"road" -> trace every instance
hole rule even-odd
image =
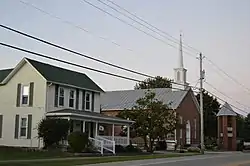
[[[90,166],[167,166],[217,166],[250,166],[250,153],[218,153],[216,154],[208,154],[196,156],[182,157],[177,158],[159,159],[142,160],[138,161],[117,162],[115,163],[95,164],[87,165]]]

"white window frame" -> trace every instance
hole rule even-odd
[[[183,124],[183,119],[180,115],[180,124]],[[182,138],[182,127],[180,130],[180,138]]]
[[[85,110],[90,111],[91,111],[92,107],[91,109],[92,105],[92,94],[90,92],[86,92],[85,95]],[[89,94],[89,102],[90,106],[89,104],[89,109],[87,109],[87,94]]]
[[[22,138],[27,138],[28,130],[28,117],[27,116],[23,116],[21,117],[20,118],[19,131],[19,137]],[[25,127],[23,126],[22,125],[22,119],[26,119],[26,123],[25,130],[26,128],[25,136],[21,136],[21,129]]]
[[[64,107],[65,103],[65,89],[63,87],[59,87],[58,90],[58,106],[60,107]],[[60,105],[60,97],[63,98],[63,105]],[[61,96],[60,90],[62,89],[63,91],[63,96]]]
[[[76,94],[76,90],[72,89],[70,89],[69,92],[69,103],[68,104],[69,108],[73,108],[75,108]],[[70,100],[73,99],[73,106],[71,107],[70,104]],[[74,95],[73,93],[73,98],[71,98],[71,93],[70,95],[71,91],[73,91]]]
[[[30,86],[28,85],[22,85],[21,93],[21,97],[20,101],[21,99],[21,104],[22,106],[26,106],[30,104],[29,103],[30,95],[29,97],[30,91]],[[23,102],[23,96],[27,96],[27,102],[25,105]],[[28,89],[28,95],[24,95],[24,88],[27,87]]]

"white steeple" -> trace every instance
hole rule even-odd
[[[183,56],[182,43],[182,36],[180,33],[180,39],[179,52],[179,66],[177,67],[181,68],[184,68],[183,61]]]
[[[173,88],[182,89],[182,90],[187,89],[185,88],[189,85],[188,84],[186,81],[186,74],[187,70],[184,68],[183,55],[182,40],[182,36],[180,33],[180,37],[179,54],[178,63],[178,67],[174,69],[174,82],[178,83],[180,85],[174,84],[173,83]]]

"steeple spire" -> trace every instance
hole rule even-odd
[[[180,32],[180,39],[179,52],[179,65],[178,63],[179,67],[178,65],[179,68],[184,68],[183,61],[183,56],[182,43],[182,35]]]

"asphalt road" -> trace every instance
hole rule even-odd
[[[208,154],[196,156],[182,157],[175,158],[161,159],[155,159],[145,160],[135,161],[121,162],[111,163],[101,164],[97,164],[87,165],[90,166],[167,166],[217,166],[250,166],[250,153],[219,153],[217,154]]]

